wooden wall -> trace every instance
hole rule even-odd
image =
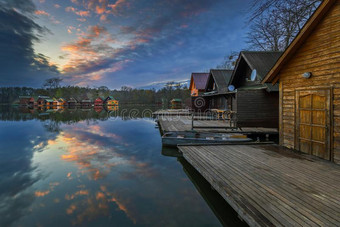
[[[261,127],[278,128],[279,116],[279,92],[268,92],[264,89],[260,89],[262,90],[237,91],[236,101],[236,111],[234,107],[234,109],[237,113],[237,121],[239,126],[244,127]]]
[[[337,1],[333,7],[315,29],[307,40],[297,51],[293,57],[283,68],[280,73],[280,97],[283,97],[280,101],[280,130],[281,134],[280,139],[280,144],[289,148],[296,149],[295,144],[296,135],[295,124],[295,117],[296,99],[295,101],[296,90],[306,88],[305,89],[330,88],[332,92],[331,121],[331,142],[331,146],[332,158],[336,163],[340,163],[340,1]],[[312,77],[308,79],[303,78],[302,75],[305,72],[312,72]]]

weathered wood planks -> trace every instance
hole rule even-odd
[[[240,131],[240,129],[235,130],[225,129],[230,126],[229,121],[217,120],[195,120],[194,125],[203,128],[194,128],[195,131],[210,132],[225,132],[223,133],[230,132],[246,133],[252,134],[250,133],[259,134],[278,134],[278,129],[274,128],[252,127],[242,127]],[[191,120],[191,116],[159,116],[158,119],[162,132],[179,131],[191,131],[191,126],[192,122]]]
[[[255,145],[251,146],[239,145],[230,145],[226,146],[180,146],[179,148],[185,159],[199,171],[202,175],[238,213],[250,226],[307,226],[337,226],[340,222],[340,166],[308,155],[302,155],[293,153],[274,145]]]

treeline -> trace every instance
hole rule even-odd
[[[6,103],[13,104],[18,102],[19,96],[30,96],[34,97],[41,96],[48,96],[58,98],[63,98],[68,99],[72,97],[78,100],[86,99],[95,100],[97,97],[102,96],[106,97],[110,95],[123,104],[159,104],[168,105],[171,99],[176,98],[182,99],[185,103],[190,97],[190,93],[187,87],[175,84],[170,82],[163,88],[159,90],[151,89],[135,89],[125,86],[118,90],[111,90],[104,86],[96,88],[72,86],[55,87],[45,88],[14,87],[0,87],[0,103]]]

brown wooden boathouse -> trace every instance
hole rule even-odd
[[[279,83],[280,87],[280,102],[279,106],[280,124],[280,144],[286,147],[291,148],[329,160],[340,163],[340,1],[336,0],[324,0],[316,11],[267,75],[263,81],[275,84]]]

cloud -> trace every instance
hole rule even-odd
[[[79,10],[73,7],[69,6],[70,7],[66,7],[65,10],[67,12],[72,12],[79,16],[84,17],[89,17],[90,15],[90,11],[86,10]]]
[[[48,31],[46,28],[42,27],[33,21],[30,16],[37,11],[31,1],[27,0],[23,1],[19,0],[14,0],[9,2],[0,1],[0,21],[2,22],[0,25],[0,46],[1,50],[0,57],[1,59],[0,64],[1,72],[0,70],[1,85],[6,86],[17,85],[19,80],[24,85],[28,85],[36,87],[41,85],[44,80],[48,78],[59,74],[57,67],[50,64],[49,58],[42,54],[35,53],[33,46],[35,42],[39,42],[42,35]]]
[[[43,10],[36,10],[35,13],[37,15],[41,15],[50,16],[50,14]]]
[[[59,4],[55,4],[54,7],[58,9],[61,7]]]

